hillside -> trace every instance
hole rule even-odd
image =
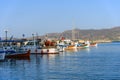
[[[47,36],[49,38],[60,39],[60,37],[64,37],[68,39],[79,39],[88,40],[86,39],[93,40],[120,40],[120,27],[113,27],[115,28],[105,29],[87,29],[83,30],[81,29],[67,30],[61,33],[48,33]],[[45,35],[41,36],[38,37],[40,38],[44,38]]]

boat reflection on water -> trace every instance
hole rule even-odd
[[[80,48],[82,49],[78,49],[78,51],[84,51],[82,50],[89,52],[90,50],[90,48]]]
[[[88,52],[90,52],[90,48],[88,48],[84,49]]]
[[[44,54],[40,56],[43,58],[52,59],[57,58],[55,57],[60,55],[58,54]]]
[[[15,58],[8,57],[3,60],[0,60],[0,62],[8,62],[21,61],[29,61],[30,63],[30,57],[22,57],[24,58],[20,57],[15,57],[17,58],[13,57]]]
[[[4,58],[6,59],[2,60],[2,64],[0,64],[0,66],[5,66],[6,65],[10,67],[10,69],[13,68],[9,66],[11,66],[15,67],[16,66],[21,67],[19,66],[25,65],[25,64],[30,62],[30,57],[26,58]],[[0,62],[1,62],[1,61],[0,60]],[[21,64],[22,63],[24,64]]]
[[[56,59],[57,56],[59,56],[59,54],[31,54],[30,59],[30,63],[34,63],[38,65],[46,63],[48,61]]]
[[[30,57],[18,57],[10,58],[12,57],[8,57],[4,60],[12,59],[17,60],[26,60],[30,61]]]
[[[76,47],[75,49],[67,50],[65,50],[65,52],[72,53],[79,51],[78,50]]]

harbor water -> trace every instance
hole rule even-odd
[[[96,47],[92,47],[84,49],[76,50],[72,51],[62,52],[58,54],[41,55],[39,54],[31,54],[30,59],[5,59],[4,61],[0,61],[0,80],[120,80],[120,43],[101,43]]]

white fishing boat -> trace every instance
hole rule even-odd
[[[56,43],[48,40],[47,39],[44,43],[44,47],[42,47],[41,52],[41,54],[58,54],[59,52],[59,50],[57,48]]]
[[[65,49],[68,45],[63,42],[59,42],[61,43],[57,43],[57,48],[59,51],[60,52],[66,51],[65,50]]]
[[[59,52],[62,52],[66,50],[64,49],[68,46],[66,45],[57,45],[57,50],[58,48]]]
[[[54,44],[48,41],[45,41],[44,44],[45,44],[44,47],[40,45],[38,41],[36,40],[32,40],[34,41],[27,41],[25,45],[21,47],[22,49],[26,50],[30,50],[31,52],[31,53],[44,54],[54,54],[59,53],[58,49],[54,46],[52,45]],[[49,46],[48,47],[48,45],[49,45]]]
[[[41,53],[41,48],[43,47],[40,46],[38,41],[34,40],[32,41],[26,41],[25,46],[24,44],[21,48],[25,50],[30,50],[32,54],[33,53]]]
[[[55,47],[43,47],[41,50],[41,54],[58,54],[59,52],[59,50]]]

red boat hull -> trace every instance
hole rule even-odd
[[[19,53],[7,55],[4,57],[9,58],[29,58],[30,56],[30,50],[29,50],[25,53]]]

